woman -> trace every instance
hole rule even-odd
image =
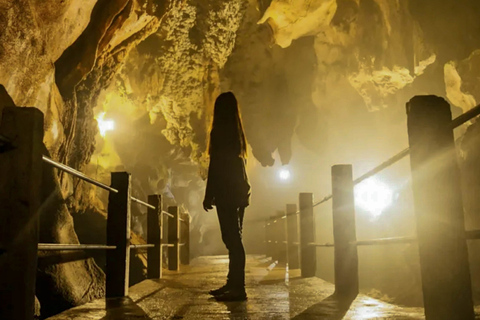
[[[205,198],[203,204],[205,211],[209,210],[216,206],[223,241],[229,251],[229,270],[226,284],[220,288],[209,292],[219,301],[242,301],[247,299],[245,288],[245,252],[242,241],[242,230],[245,207],[249,206],[250,188],[245,169],[247,144],[236,98],[231,91],[222,94],[216,99],[208,149],[210,160]]]

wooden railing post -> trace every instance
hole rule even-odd
[[[189,213],[185,213],[181,215],[183,220],[181,224],[183,226],[182,230],[183,230],[181,234],[182,234],[181,240],[183,245],[182,244],[181,251],[181,263],[184,265],[188,265],[190,262],[190,217]]]
[[[300,217],[300,242],[301,272],[301,277],[311,277],[315,276],[316,270],[316,248],[308,244],[315,242],[315,226],[313,212],[313,193],[300,193],[299,197]]]
[[[168,243],[173,246],[168,246],[168,269],[170,270],[179,271],[179,253],[180,255],[179,246],[179,211],[177,206],[170,206],[167,211],[175,217],[168,219]]]
[[[162,232],[161,220],[162,212],[162,195],[148,195],[148,203],[155,207],[157,209],[148,208],[147,213],[147,243],[156,245],[155,247],[147,249],[147,279],[160,279],[162,276],[162,244],[161,246]]]
[[[34,314],[35,284],[37,265],[38,224],[38,212],[41,202],[42,161],[43,145],[43,114],[36,108],[5,107],[1,118],[0,129],[0,135],[5,138],[5,144],[0,143],[0,308],[0,319],[16,319],[20,320],[33,319]]]
[[[275,260],[279,262],[283,262],[284,246],[283,240],[284,236],[284,230],[282,227],[282,220],[280,216],[276,215],[272,217],[273,227],[273,233],[275,249],[274,248],[275,254]]]
[[[270,219],[266,219],[265,222],[265,239],[266,257],[271,256],[273,261],[272,239],[271,232],[271,230],[272,228]]]
[[[287,253],[289,269],[298,269],[300,266],[299,240],[299,232],[298,215],[296,214],[297,208],[297,204],[287,204],[286,207],[287,219],[286,217],[287,240]]]
[[[416,96],[407,103],[407,116],[413,191],[417,228],[417,232],[426,319],[445,320],[469,320],[474,319],[472,292],[465,232],[460,177],[451,122],[452,118],[449,104],[444,99],[434,96]]]
[[[270,251],[272,258],[273,261],[277,261],[279,257],[277,244],[276,242],[278,241],[276,231],[276,222],[275,216],[270,216],[269,223],[270,223],[269,236],[271,242],[270,243]]]
[[[335,294],[347,298],[354,298],[358,295],[359,289],[358,266],[358,258],[356,242],[355,208],[354,201],[354,188],[351,165],[336,165],[331,168],[332,180],[332,201],[334,248]]]
[[[282,212],[277,218],[278,226],[278,230],[279,238],[278,242],[279,254],[279,261],[285,263],[289,262],[288,261],[287,250],[287,238],[286,221],[285,214]]]
[[[111,186],[119,191],[116,193],[110,192],[109,196],[107,226],[107,245],[112,245],[116,246],[116,250],[107,250],[106,257],[106,298],[117,297],[123,297],[128,295],[129,281],[130,249],[130,243],[131,235],[130,231],[131,225],[131,175],[126,172],[111,172]]]

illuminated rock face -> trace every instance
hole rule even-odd
[[[175,194],[177,202],[185,202],[194,213],[200,206],[203,184],[198,174],[199,169],[204,174],[207,161],[205,153],[206,139],[214,101],[220,91],[233,90],[238,98],[253,156],[264,166],[274,165],[273,153],[278,151],[282,164],[291,161],[293,136],[308,149],[318,153],[325,150],[329,135],[340,134],[339,122],[347,116],[373,117],[387,109],[393,115],[404,114],[404,103],[417,94],[432,93],[446,96],[454,106],[467,110],[479,102],[480,96],[478,77],[480,71],[479,4],[474,0],[458,0],[454,8],[435,0],[408,1],[374,0],[261,0],[174,0],[168,1],[140,0],[76,0],[54,1],[28,0],[0,0],[0,81],[17,106],[36,106],[45,113],[45,145],[53,158],[107,181],[111,170],[127,170],[133,172],[135,189],[140,198],[152,193]],[[49,179],[68,201],[68,209],[60,202],[52,210],[67,227],[60,227],[54,222],[43,227],[63,241],[78,241],[69,214],[79,221],[83,213],[94,211],[96,217],[104,214],[102,204],[106,197],[84,184],[75,184],[66,175]],[[67,275],[72,265],[57,271],[56,282],[68,277],[68,283],[58,296],[72,306],[102,293],[101,271],[89,260],[77,270],[91,274],[96,282],[90,294],[84,296],[72,291],[88,286]],[[115,129],[101,138],[94,118],[103,112],[108,119],[115,119]],[[476,153],[465,151],[467,165],[476,163]],[[134,207],[134,214],[141,216],[141,210]]]

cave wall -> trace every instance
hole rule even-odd
[[[251,162],[275,167],[275,157],[283,165],[291,162],[299,145],[310,153],[311,159],[323,158],[324,162],[342,160],[362,162],[364,158],[383,158],[386,154],[368,153],[373,148],[395,151],[395,146],[405,142],[404,105],[413,95],[431,93],[447,97],[456,115],[474,106],[480,98],[478,75],[480,71],[479,4],[473,0],[463,0],[453,3],[430,0],[408,1],[372,0],[273,0],[269,1],[239,0],[218,1],[210,0],[73,0],[57,1],[25,0],[0,0],[0,84],[6,88],[0,95],[1,105],[35,106],[45,113],[45,145],[51,157],[108,183],[110,170],[126,170],[133,173],[134,195],[141,198],[153,193],[164,193],[167,204],[180,203],[191,213],[197,245],[205,246],[205,225],[214,223],[214,218],[201,215],[201,203],[207,159],[205,145],[215,97],[222,91],[231,90],[238,96],[252,153]],[[51,207],[42,222],[42,242],[103,241],[101,233],[92,238],[87,227],[92,221],[105,221],[106,194],[63,174],[49,172],[45,179],[45,204]],[[55,293],[52,298],[42,289],[36,294],[47,315],[103,295],[103,273],[91,258],[78,256],[74,262],[58,264],[58,257],[46,257],[40,271],[39,284]],[[476,127],[472,126],[462,145],[461,162],[465,176],[466,209],[469,226],[477,225],[477,159]],[[102,112],[116,121],[117,130],[101,137],[95,118]],[[145,210],[134,205],[135,233],[143,234]],[[368,142],[348,149],[344,145],[360,139]],[[305,180],[302,188],[316,189],[312,182]],[[257,192],[264,195],[266,191],[260,185]],[[197,252],[212,253],[199,247]]]

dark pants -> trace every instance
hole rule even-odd
[[[228,249],[229,255],[229,270],[227,278],[227,283],[228,285],[236,288],[243,289],[245,285],[245,260],[246,260],[244,247],[242,241],[242,231],[245,208],[240,208],[225,206],[217,206],[217,212],[221,229],[222,239]]]

